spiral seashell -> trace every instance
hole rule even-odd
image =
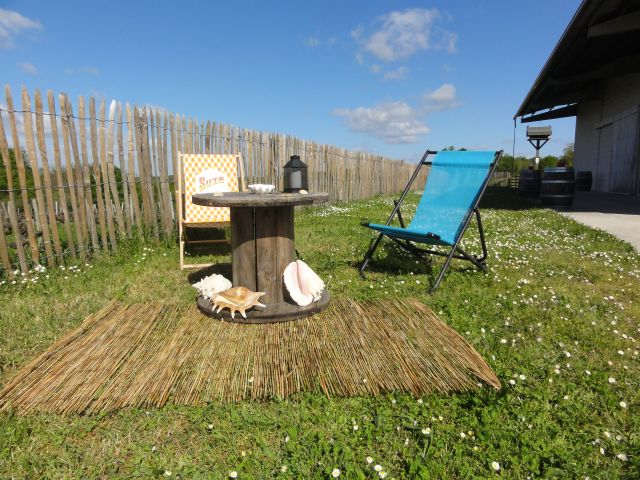
[[[230,310],[232,320],[234,318],[235,312],[239,312],[246,319],[246,315],[245,311],[255,306],[263,307],[267,306],[257,301],[266,292],[254,292],[243,286],[228,289],[217,294],[212,298],[212,303],[215,307],[214,312],[218,311],[219,312],[226,308]]]

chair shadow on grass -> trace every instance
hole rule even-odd
[[[430,255],[426,255],[423,259],[419,259],[399,247],[391,241],[385,238],[378,248],[376,253],[368,265],[365,271],[365,276],[369,272],[393,274],[403,274],[411,272],[415,274],[425,274],[430,277],[436,272],[439,267],[436,263],[434,270],[434,257]],[[354,268],[359,269],[362,263],[363,258],[359,258],[349,263]],[[363,257],[366,250],[361,253]]]
[[[231,279],[232,275],[232,269],[230,259],[231,254],[230,233],[228,228],[192,228],[187,232],[191,240],[227,240],[227,242],[220,243],[198,244],[188,244],[186,248],[187,257],[190,262],[200,263],[217,262],[213,265],[201,267],[190,271],[187,278],[190,284],[196,283],[205,277],[214,274],[222,275],[226,278]],[[222,261],[218,261],[221,257],[227,257]]]
[[[434,283],[445,259],[446,258],[440,256],[427,254],[421,259],[410,254],[388,239],[384,239],[378,249],[376,255],[372,258],[365,271],[365,275],[369,272],[381,273],[392,275],[403,275],[409,273],[416,275],[424,275],[430,284]],[[454,259],[451,266],[450,271],[454,271],[463,272],[469,270],[477,271],[477,268],[471,264]],[[359,258],[356,260],[349,262],[350,266],[359,270],[364,258]],[[366,250],[363,250],[363,257]]]

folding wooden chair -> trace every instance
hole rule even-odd
[[[189,240],[187,233],[187,228],[221,228],[230,224],[230,209],[225,207],[206,207],[193,204],[192,195],[199,193],[209,193],[231,191],[246,191],[242,159],[239,154],[178,154],[178,200],[180,255],[180,269],[204,267],[212,264],[184,264],[184,248],[187,243],[196,244],[207,244],[228,242],[224,239]]]

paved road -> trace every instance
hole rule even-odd
[[[640,196],[633,196],[595,192],[576,192],[573,206],[571,210],[562,213],[586,225],[604,230],[634,246],[636,250],[640,251]]]

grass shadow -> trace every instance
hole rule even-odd
[[[188,281],[191,285],[198,282],[207,276],[214,274],[218,274],[223,276],[228,279],[232,279],[232,267],[231,263],[224,262],[202,268],[189,273],[187,277]]]
[[[185,244],[185,259],[186,263],[209,263],[218,262],[221,256],[230,258],[231,253],[230,232],[230,228],[187,228],[186,235],[190,242]],[[217,243],[196,243],[200,241],[213,241]],[[220,272],[211,272],[203,276]]]
[[[430,275],[434,273],[433,262],[433,256],[426,255],[424,258],[420,259],[410,254],[388,239],[384,239],[378,247],[365,272],[369,271],[378,273],[397,274],[401,275],[408,272],[413,272],[416,274],[423,274]],[[362,258],[355,261],[350,262],[351,266],[359,270],[363,260],[365,251]]]

